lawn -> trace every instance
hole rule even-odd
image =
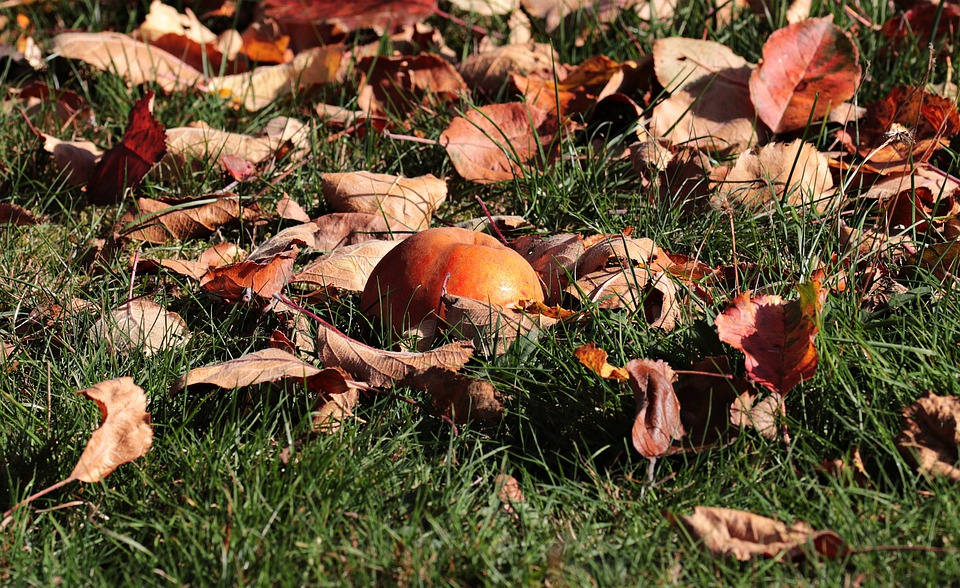
[[[27,209],[36,222],[0,225],[0,514],[0,580],[1,585],[550,585],[954,585],[960,583],[956,418],[941,418],[944,468],[920,470],[900,441],[905,410],[927,391],[952,399],[960,394],[960,296],[956,281],[958,138],[956,75],[950,57],[959,41],[960,9],[952,2],[907,13],[901,2],[812,2],[811,19],[832,15],[838,40],[826,59],[846,56],[852,94],[838,99],[867,109],[860,121],[811,114],[830,94],[816,93],[801,124],[775,133],[754,114],[745,138],[680,138],[659,105],[684,92],[651,57],[672,37],[714,42],[702,56],[729,50],[753,68],[768,51],[771,34],[788,26],[786,2],[768,2],[764,12],[734,3],[687,0],[662,19],[627,8],[603,15],[591,8],[573,11],[558,23],[526,1],[522,12],[484,16],[445,1],[422,17],[413,41],[343,24],[329,77],[252,107],[243,94],[215,88],[231,66],[206,57],[201,82],[185,89],[161,74],[140,83],[83,59],[58,56],[58,36],[70,32],[133,32],[145,22],[149,4],[42,1],[0,8],[0,89],[0,202]],[[568,288],[533,314],[569,310],[564,319],[522,334],[499,355],[478,349],[458,373],[494,385],[503,411],[489,419],[465,419],[435,406],[436,387],[424,390],[401,377],[360,390],[357,403],[330,428],[315,425],[317,391],[308,379],[291,377],[240,387],[176,384],[189,371],[284,344],[311,366],[332,367],[328,324],[378,350],[394,349],[395,337],[360,307],[360,292],[285,279],[275,297],[241,289],[237,297],[160,264],[158,260],[193,260],[214,244],[231,243],[249,253],[300,222],[282,211],[290,198],[313,220],[337,212],[322,189],[332,173],[361,171],[411,178],[431,174],[446,181],[446,200],[424,220],[435,228],[489,215],[522,216],[526,224],[501,223],[507,238],[651,239],[663,254],[710,273],[700,280],[663,269],[666,291],[643,278],[632,307]],[[528,20],[531,40],[551,46],[545,120],[562,131],[521,134],[502,151],[509,179],[472,178],[446,144],[454,120],[503,124],[482,107],[522,100],[524,79],[502,76],[493,90],[419,92],[369,98],[397,81],[379,70],[377,58],[426,51],[455,66],[522,31],[519,13]],[[730,403],[721,407],[719,438],[703,448],[688,434],[651,462],[634,447],[635,393],[629,382],[603,377],[580,362],[574,351],[593,342],[616,368],[636,359],[663,360],[677,372],[676,390],[689,389],[705,357],[728,356],[715,390],[739,382],[764,398],[781,391],[785,409],[771,428],[728,426]],[[254,138],[278,115],[308,124],[298,138],[279,141],[258,161],[250,148],[231,160],[211,153],[131,179],[138,150],[114,173],[121,186],[102,200],[60,164],[36,133],[108,147],[122,143],[135,104],[154,91],[153,116],[169,132],[197,123]],[[799,337],[818,363],[794,384],[761,383],[745,349],[730,342],[717,325],[738,299],[792,302],[815,281],[823,291],[818,302],[791,303],[811,318]],[[17,509],[19,501],[70,476],[103,417],[96,404],[76,392],[128,376],[147,396],[154,441],[150,450],[90,484],[74,481]],[[740,559],[712,552],[676,522],[699,506],[722,507],[835,532],[850,549],[830,558],[802,539],[794,553]],[[786,144],[803,139],[835,188],[826,193],[795,181],[803,154],[789,155],[786,176],[758,173],[760,202],[747,201],[717,174],[760,143]],[[148,300],[181,317],[190,340],[150,346],[103,337],[103,317],[131,300]],[[163,201],[163,213],[196,211],[227,195],[235,218],[202,231],[146,240],[130,229],[148,213],[143,200]],[[255,6],[241,2],[185,2],[213,32],[248,29]],[[700,175],[653,169],[642,149],[656,134],[659,148],[709,165]],[[273,255],[300,273],[328,249],[319,238]],[[886,98],[894,111],[872,145],[855,144]],[[784,378],[800,368],[768,348],[759,365]],[[367,113],[341,125],[317,113],[321,103]],[[614,71],[627,74],[616,100],[594,105]],[[755,107],[721,91],[709,97],[722,112]],[[651,266],[609,258],[605,270],[646,275]],[[669,325],[655,324],[667,291],[678,305]],[[565,86],[562,79],[590,59],[597,67]],[[22,89],[42,81],[51,95],[29,100]],[[687,394],[679,407],[687,412],[710,404]],[[305,53],[300,30],[283,61]],[[435,71],[407,73],[405,61],[394,75],[408,81]],[[703,96],[728,79],[710,75]],[[351,369],[346,380],[371,381]],[[433,347],[457,340],[449,331]],[[484,167],[477,151],[465,157]]]

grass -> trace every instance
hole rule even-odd
[[[588,308],[584,325],[560,325],[494,359],[476,359],[466,371],[493,381],[508,397],[506,417],[499,425],[461,427],[457,434],[432,414],[385,396],[366,397],[356,411],[363,421],[349,422],[334,436],[309,436],[310,394],[294,385],[282,391],[167,393],[171,384],[187,370],[263,348],[276,320],[247,307],[228,307],[201,293],[193,283],[170,276],[138,276],[132,288],[183,315],[195,335],[188,349],[118,356],[92,342],[87,334],[99,311],[116,307],[128,298],[132,244],[93,268],[84,253],[132,204],[94,208],[56,174],[16,111],[0,110],[0,190],[12,201],[48,217],[42,225],[0,230],[0,336],[18,345],[0,380],[0,510],[68,475],[100,417],[96,408],[74,391],[127,374],[148,392],[156,437],[152,452],[95,485],[72,485],[17,513],[0,534],[0,582],[16,585],[598,585],[951,585],[960,582],[960,560],[955,553],[879,551],[795,565],[777,561],[738,562],[711,557],[668,523],[662,513],[688,514],[697,505],[724,506],[835,530],[852,546],[913,545],[954,548],[960,543],[957,487],[918,475],[894,448],[901,410],[927,388],[943,395],[960,393],[960,300],[956,289],[913,266],[894,268],[907,291],[878,309],[865,309],[853,289],[829,297],[817,343],[821,361],[816,377],[787,395],[790,446],[746,433],[725,449],[660,459],[654,488],[645,484],[647,462],[629,446],[633,396],[625,387],[596,378],[572,357],[577,345],[596,341],[618,365],[638,356],[665,359],[679,369],[707,355],[731,352],[717,338],[712,319],[735,292],[719,291],[701,316],[666,334],[625,313]],[[322,172],[347,170],[448,177],[452,199],[439,213],[450,221],[480,215],[475,195],[497,210],[523,215],[544,232],[616,232],[630,227],[672,252],[696,255],[710,265],[750,262],[742,276],[743,286],[791,296],[793,284],[842,247],[831,222],[813,222],[803,210],[784,208],[763,215],[735,214],[736,261],[728,215],[706,208],[692,213],[653,204],[628,160],[618,158],[626,137],[595,145],[583,139],[564,144],[562,163],[497,186],[479,186],[459,180],[442,148],[387,139],[375,133],[330,144],[321,129],[312,148],[313,161],[272,187],[269,176],[237,187],[247,197],[266,189],[265,206],[287,193],[314,215],[324,212],[318,190]],[[602,28],[582,13],[552,37],[535,29],[536,38],[554,43],[563,61],[575,63],[601,52],[621,61],[649,53],[654,39],[677,35],[718,40],[753,62],[779,19],[745,13],[727,27],[715,28],[702,2],[693,1],[674,22],[645,29],[633,15]],[[157,117],[169,128],[198,120],[236,132],[254,132],[275,114],[309,118],[313,101],[353,105],[349,89],[333,86],[250,114],[228,110],[218,98],[181,94],[157,97]],[[79,92],[93,108],[99,125],[83,137],[108,146],[120,140],[132,100],[124,80],[55,59],[41,79]],[[855,37],[870,71],[857,99],[868,103],[898,84],[945,80],[944,63],[927,72],[927,53],[920,48],[892,54],[878,33],[860,28]],[[53,28],[131,30],[143,18],[145,4],[131,13],[92,2],[27,6],[43,44]],[[872,479],[869,488],[847,484],[817,473],[820,462],[845,455],[859,446]],[[223,188],[223,177],[208,170],[179,185],[146,180],[144,195],[192,195]],[[51,326],[29,318],[36,307],[77,297],[97,308]],[[314,308],[354,335],[365,333],[354,297]],[[248,249],[284,226],[273,219],[253,233],[240,229],[220,235]],[[526,499],[508,510],[496,494],[499,474],[515,476]],[[471,39],[451,22],[431,18],[457,53],[469,54]],[[414,114],[412,128],[437,139],[451,115]],[[190,257],[210,242],[194,241],[143,251]],[[886,2],[860,2],[859,9],[878,24],[890,16]],[[836,22],[848,30],[853,24],[839,3],[816,3],[815,15],[834,11]],[[506,32],[506,23],[495,18],[470,21]],[[955,150],[947,150],[945,170],[957,175]],[[854,220],[871,218],[866,204],[851,208]],[[584,26],[591,32],[582,44],[571,31]],[[810,131],[824,149],[830,137]]]

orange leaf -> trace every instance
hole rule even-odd
[[[605,379],[626,380],[629,378],[628,372],[623,368],[613,366],[607,362],[608,353],[598,347],[593,343],[589,343],[576,349],[574,353],[581,363]]]
[[[819,121],[833,108],[854,96],[860,80],[859,53],[850,35],[834,25],[832,15],[822,18],[805,20],[774,32],[763,46],[763,60],[750,77],[750,94],[761,120],[777,133],[802,129],[811,121]]]
[[[250,300],[253,294],[263,299],[269,299],[282,290],[292,277],[293,262],[296,256],[295,252],[283,252],[262,261],[247,260],[227,266],[210,269],[200,281],[200,286],[205,290],[233,302]]]
[[[817,322],[826,294],[818,281],[799,285],[800,299],[784,303],[780,296],[761,296],[753,299],[748,290],[734,299],[732,306],[717,317],[715,322],[721,340],[744,352],[747,372],[753,380],[774,392],[784,394],[802,381],[811,379],[816,372],[818,357],[814,342],[818,329]]]

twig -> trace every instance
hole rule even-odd
[[[724,374],[701,371],[691,370],[673,370],[675,374],[694,375],[699,375],[708,377],[712,377],[731,380],[735,377],[731,374]]]
[[[483,201],[478,194],[475,198],[480,205],[486,216],[491,226],[496,234],[500,240],[505,246],[509,244],[497,226],[492,217],[484,201]]]
[[[435,140],[418,137],[411,135],[399,134],[395,134],[385,130],[382,133],[384,137],[389,139],[413,142],[437,146],[440,144],[439,141]]]
[[[31,502],[64,486],[71,482],[76,481],[75,477],[71,476],[26,498],[12,507],[4,513],[0,519],[5,519],[13,514],[17,510],[25,506]]]

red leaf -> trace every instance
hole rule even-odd
[[[860,80],[859,54],[852,38],[833,23],[833,16],[805,20],[774,32],[763,46],[763,60],[750,77],[750,95],[762,121],[776,133],[786,132],[804,128],[808,122],[821,120],[829,111],[854,95]]]
[[[111,149],[100,159],[86,187],[88,198],[91,203],[101,205],[118,203],[127,188],[135,189],[145,175],[167,152],[165,128],[152,116],[154,92],[149,90],[133,107],[130,113],[128,126],[121,141]]]
[[[716,318],[715,323],[721,340],[744,352],[746,359],[745,365],[749,375],[753,380],[774,392],[785,394],[802,381],[811,379],[816,371],[818,360],[814,339],[818,331],[817,320],[827,293],[817,281],[799,285],[800,299],[787,302],[775,295],[752,298],[748,290],[734,299],[733,305]]]
[[[212,269],[201,279],[200,286],[207,291],[218,295],[230,301],[248,301],[255,295],[268,300],[275,294],[279,293],[291,279],[294,259],[296,255],[294,252],[283,252],[263,261],[252,261],[248,260],[227,266]]]
[[[684,436],[684,430],[680,420],[680,405],[673,388],[673,382],[677,377],[666,362],[646,359],[636,359],[629,362],[624,368],[629,374],[628,383],[634,392],[637,412],[632,431],[632,439],[635,449],[642,455],[650,459],[665,455],[674,439],[679,440]]]

